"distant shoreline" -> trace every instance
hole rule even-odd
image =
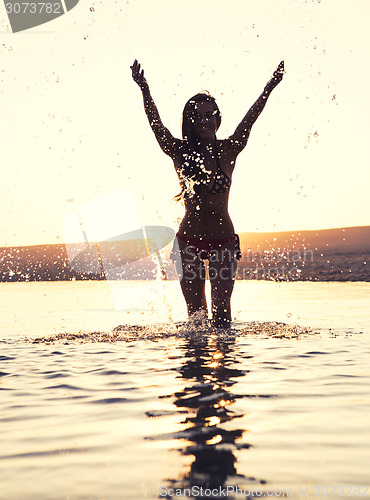
[[[240,233],[242,258],[239,264],[237,279],[247,279],[287,281],[363,281],[370,282],[370,226],[363,226],[312,231],[256,232]],[[0,248],[0,282],[95,280],[105,280],[103,272],[79,272],[71,268],[66,244],[51,244]],[[127,264],[124,279],[155,279],[156,266],[151,257]],[[168,260],[170,251],[168,247],[164,253],[163,260],[168,279],[176,279],[174,267]]]

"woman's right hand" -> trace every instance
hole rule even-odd
[[[148,88],[148,84],[144,76],[144,72],[143,68],[141,71],[141,66],[135,58],[133,65],[129,67],[132,71],[132,76],[133,80],[137,83],[141,90],[143,90],[146,88]]]

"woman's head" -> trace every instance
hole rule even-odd
[[[194,142],[196,139],[205,140],[209,140],[215,138],[215,134],[219,127],[221,122],[221,114],[213,96],[206,92],[202,92],[197,94],[188,100],[184,107],[182,121],[182,137],[190,142]]]

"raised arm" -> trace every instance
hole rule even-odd
[[[272,77],[266,85],[263,92],[252,106],[236,129],[233,135],[229,137],[230,146],[237,156],[242,151],[246,145],[253,125],[264,108],[268,98],[275,87],[279,84],[283,77],[284,71],[284,61],[281,61],[274,73]]]
[[[163,125],[157,108],[149,90],[149,86],[144,76],[144,70],[141,70],[141,66],[136,59],[131,67],[133,80],[138,84],[142,92],[145,112],[147,116],[150,125],[163,152],[173,158],[175,157],[176,151],[180,140],[174,138],[167,128]]]

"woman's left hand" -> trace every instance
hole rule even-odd
[[[267,90],[271,92],[281,81],[285,73],[284,68],[284,61],[281,61],[278,66],[276,70],[274,72],[272,77],[267,84],[265,88]]]

